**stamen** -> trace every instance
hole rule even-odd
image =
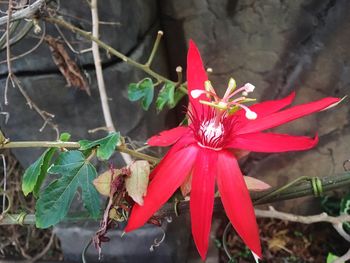
[[[255,120],[257,118],[257,114],[254,112],[250,110],[247,110],[245,115],[247,119],[251,120]]]
[[[214,93],[216,94],[214,89],[210,81],[208,80],[207,80],[204,82],[205,90],[209,92]]]
[[[242,95],[246,97],[247,95],[248,97],[248,93],[253,92],[255,88],[255,86],[249,83],[246,83],[245,85],[234,92],[232,93],[226,98],[224,99],[229,99],[239,93],[242,92]]]
[[[250,83],[246,83],[243,87],[244,87],[247,93],[253,92],[255,88],[255,86]]]
[[[256,119],[257,118],[257,114],[251,110],[246,106],[240,103],[233,101],[231,103],[230,101],[230,106],[233,105],[238,106],[236,107],[240,107],[246,111],[246,114],[245,115],[247,119],[252,120]]]
[[[236,88],[236,81],[232,78],[230,78],[228,85],[228,87],[224,95],[223,99],[224,99],[230,95]]]

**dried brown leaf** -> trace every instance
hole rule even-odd
[[[86,92],[90,97],[90,89],[88,84],[76,63],[70,57],[64,46],[61,42],[49,35],[44,38],[49,46],[52,56],[54,62],[62,74],[65,78],[68,86],[71,87],[75,87]]]
[[[130,170],[130,176],[129,176],[125,179],[125,183],[126,189],[129,195],[137,204],[142,205],[143,205],[143,197],[146,195],[147,191],[148,181],[149,183],[150,166],[148,162],[143,160],[139,160],[141,161],[136,161],[131,164],[129,168]]]
[[[95,187],[100,194],[108,197],[110,195],[111,183],[112,176],[112,172],[110,169],[101,174],[93,180],[93,183]],[[114,169],[113,181],[120,173],[120,170],[116,169]]]

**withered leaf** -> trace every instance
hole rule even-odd
[[[93,183],[95,187],[100,194],[108,197],[110,194],[111,185],[112,177],[112,172],[110,169],[106,171],[93,180]],[[113,181],[117,176],[121,175],[120,174],[120,170],[118,169],[114,169]]]
[[[56,65],[66,80],[67,86],[71,87],[75,87],[86,92],[90,97],[90,88],[81,71],[75,62],[70,57],[64,46],[61,42],[49,35],[46,35],[44,39],[47,43],[51,51],[53,60]]]
[[[271,186],[268,184],[262,181],[252,177],[248,176],[243,176],[244,179],[248,190],[253,191],[262,191],[270,188]]]
[[[126,189],[129,195],[137,204],[142,205],[143,205],[143,197],[146,195],[147,191],[148,181],[149,183],[150,166],[148,162],[143,160],[139,160],[132,163],[129,168],[130,170],[130,176],[129,176],[125,179],[125,183]]]

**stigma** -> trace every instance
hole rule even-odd
[[[245,112],[246,119],[253,120],[257,118],[257,114],[248,107],[243,104],[247,102],[255,101],[255,99],[249,98],[249,93],[253,93],[255,87],[252,83],[247,83],[243,86],[237,89],[236,81],[232,77],[229,81],[228,86],[223,98],[219,98],[216,93],[209,80],[205,81],[204,84],[205,89],[197,89],[191,91],[190,96],[194,99],[199,99],[201,95],[206,95],[206,97],[210,99],[210,101],[204,100],[199,100],[200,103],[216,108],[219,115],[222,115],[223,112],[227,112],[228,115],[235,113],[238,109],[243,109]],[[241,94],[238,98],[233,98],[238,95]]]

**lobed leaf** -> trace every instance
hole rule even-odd
[[[46,228],[56,224],[66,216],[72,201],[79,186],[82,190],[82,197],[84,205],[92,217],[96,219],[100,216],[100,212],[99,195],[92,183],[97,174],[94,166],[85,160],[84,155],[79,151],[75,150],[61,153],[54,165],[50,167],[49,172],[52,173],[61,175],[61,177],[55,180],[46,187],[41,193],[36,205],[36,226],[40,228]]]
[[[141,100],[141,105],[144,110],[148,110],[151,103],[152,103],[154,95],[154,85],[152,79],[148,78],[146,78],[137,83],[133,83],[129,84],[128,89],[128,97],[130,101],[136,101]]]
[[[81,145],[80,150],[84,151],[87,150],[97,147],[97,157],[102,160],[107,160],[111,157],[114,152],[116,147],[120,142],[120,133],[118,132],[111,132],[109,135],[103,138],[94,141],[84,140],[79,141],[80,147]]]
[[[174,108],[177,104],[183,97],[185,94],[176,88],[174,84],[169,82],[167,82],[160,91],[157,98],[156,103],[156,107],[158,114],[167,105],[169,109],[170,109]]]
[[[46,177],[48,168],[49,168],[50,162],[56,150],[56,148],[51,148],[47,150],[46,150],[37,160],[26,169],[23,177],[22,184],[22,191],[26,197],[29,193],[33,192],[34,196],[37,197],[39,196],[39,191],[42,184]]]

